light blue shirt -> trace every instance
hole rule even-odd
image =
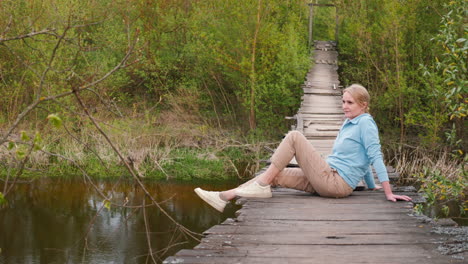
[[[380,182],[389,181],[387,171],[385,166],[383,160],[377,126],[375,122],[370,114],[365,113],[354,118],[345,120],[334,143],[332,154],[327,157],[327,162],[332,168],[336,169],[341,177],[347,182],[350,187],[354,189],[360,181],[364,178],[369,188],[375,188],[375,186],[370,165],[374,167]]]

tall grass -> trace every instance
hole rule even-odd
[[[398,145],[386,146],[384,150],[387,161],[390,164],[400,173],[399,184],[412,184],[417,182],[417,176],[419,173],[427,168],[438,170],[449,179],[457,178],[462,172],[462,165],[459,158],[454,158],[451,152],[447,149],[442,147],[438,148],[430,149],[426,147],[417,147],[406,145],[396,144]]]
[[[446,149],[442,148],[438,148],[430,149],[422,147],[413,147],[406,145],[399,145],[391,147],[386,147],[387,157],[392,157],[389,161],[401,175],[399,181],[400,184],[412,184],[417,186],[420,192],[426,200],[425,204],[418,204],[415,208],[416,212],[429,214],[432,217],[450,217],[462,225],[468,224],[468,188],[468,165],[466,157],[462,159]]]
[[[249,177],[259,168],[258,162],[266,153],[263,146],[269,143],[242,138],[240,135],[213,127],[187,114],[183,118],[167,113],[154,113],[151,118],[146,118],[140,114],[126,113],[128,117],[120,118],[112,118],[100,117],[101,123],[110,139],[124,156],[126,160],[141,177],[161,179],[175,179],[184,180],[201,179],[214,180]],[[119,177],[127,174],[124,166],[118,156],[100,133],[90,124],[83,120],[74,123],[71,119],[64,122],[61,128],[49,127],[42,130],[42,143],[39,150],[33,152],[29,157],[24,175],[29,177],[46,176],[71,176],[83,174],[77,167],[81,167],[86,173],[94,177]],[[9,150],[5,147],[0,148],[0,162],[2,166],[11,170],[2,170],[1,177],[9,173],[13,175],[16,167],[21,161],[17,154],[20,148],[27,148],[16,142],[17,146]],[[35,134],[31,129],[23,128],[27,134]],[[188,123],[187,118],[192,119]]]

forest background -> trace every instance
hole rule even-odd
[[[221,179],[250,176],[261,166],[257,161],[266,156],[265,150],[277,143],[291,124],[285,118],[298,110],[305,75],[312,64],[307,40],[308,0],[251,0],[241,1],[219,0],[106,1],[0,0],[0,144],[1,177],[7,181],[20,177],[87,175],[101,177],[128,175],[126,168],[142,177],[162,179]],[[466,1],[432,0],[367,0],[353,1],[313,1],[335,4],[337,8],[320,7],[314,10],[314,40],[334,40],[335,14],[338,9],[339,34],[338,39],[340,76],[343,86],[359,82],[369,89],[372,98],[371,111],[379,126],[387,164],[395,166],[402,174],[401,183],[418,183],[424,190],[437,194],[431,199],[445,201],[462,200],[467,209],[466,149],[467,81]],[[8,193],[6,188],[0,198]]]

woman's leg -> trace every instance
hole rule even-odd
[[[303,134],[297,131],[291,131],[283,140],[276,150],[271,159],[272,163],[265,174],[261,175],[257,178],[257,182],[261,184],[271,184],[279,174],[287,165],[293,157],[295,157],[306,178],[307,178],[313,188],[319,195],[329,197],[344,197],[351,194],[352,190],[340,176],[336,171],[332,169],[322,157],[308,141]]]
[[[291,131],[284,139],[275,152],[271,159],[272,163],[270,167],[275,166],[278,170],[283,170],[294,156],[295,157],[301,169],[315,191],[322,196],[333,197],[344,197],[349,195],[352,191],[351,187],[349,187],[336,171],[331,168],[328,164],[302,134],[297,131]],[[271,174],[264,175],[257,180],[260,182],[271,183],[278,174],[274,175],[272,172]]]
[[[301,168],[285,168],[275,177],[271,183],[272,186],[278,186],[312,193],[316,193],[312,186],[308,179],[304,174]]]
[[[265,188],[275,180],[278,175],[282,172],[295,155],[298,160],[298,155],[302,157],[311,157],[311,159],[302,159],[299,163],[301,169],[306,166],[321,170],[325,167],[331,172],[331,169],[325,161],[320,155],[301,133],[297,131],[291,131],[286,136],[275,151],[271,159],[272,163],[263,174],[260,175],[252,181],[258,184],[255,186],[250,186],[254,184],[245,184],[233,189],[223,192],[221,192],[220,197],[225,200],[229,200],[233,199],[237,196],[250,197],[257,197],[257,189],[260,196],[267,197],[271,197],[271,190],[269,195],[261,192],[269,192]],[[309,181],[311,183],[310,178],[306,173],[304,173]],[[289,175],[286,172],[284,176]],[[296,184],[287,184],[291,186]],[[294,178],[291,179],[291,183]]]
[[[255,178],[252,184],[242,185],[234,189],[222,192],[208,192],[198,188],[194,190],[200,197],[219,211],[223,210],[228,201],[233,199],[239,195],[246,197],[271,197],[271,193],[269,184],[274,183],[279,175],[286,177],[289,175],[287,169],[282,175],[281,173],[294,156],[304,174],[305,178],[309,181],[311,190],[315,190],[319,195],[329,197],[345,197],[352,193],[352,188],[348,186],[336,171],[332,170],[326,162],[315,149],[299,131],[291,131],[283,140],[271,158],[272,163],[264,173]],[[270,196],[264,196],[267,188]],[[304,180],[301,176],[295,179]],[[262,196],[257,196],[257,191]],[[291,186],[296,184],[288,183]]]
[[[307,178],[301,168],[285,168],[276,175],[271,183],[274,186],[278,186],[314,193],[315,191]],[[237,189],[248,185],[256,181],[258,182],[258,178],[262,177],[266,172],[264,172],[256,177],[233,189],[221,192],[220,194],[223,199],[227,201],[234,199],[237,196],[236,191]]]

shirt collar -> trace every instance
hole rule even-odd
[[[349,118],[346,119],[344,123],[345,125],[349,123],[353,124],[357,124],[361,118],[363,118],[365,116],[370,116],[370,114],[366,113],[364,113],[350,120]]]

